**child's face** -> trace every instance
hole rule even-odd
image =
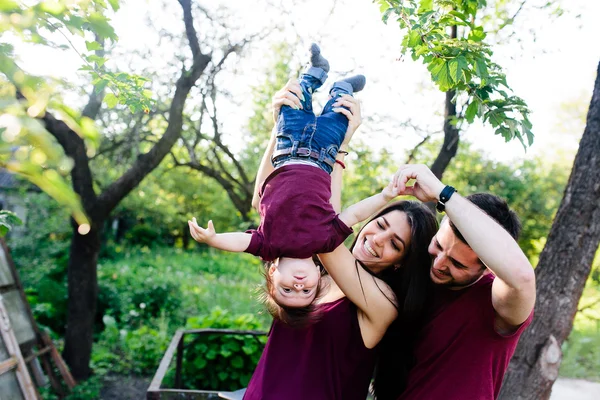
[[[284,306],[298,308],[308,306],[313,302],[315,298],[320,277],[320,270],[310,258],[306,259],[298,259],[282,257],[268,269],[273,284],[271,294],[277,303]]]

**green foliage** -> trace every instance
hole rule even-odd
[[[0,237],[4,237],[12,228],[15,225],[22,225],[21,219],[14,213],[10,211],[6,210],[0,210]]]
[[[262,282],[260,262],[250,255],[226,253],[216,251],[186,252],[180,249],[173,249],[156,247],[151,250],[148,248],[118,249],[117,258],[110,260],[100,260],[98,268],[99,288],[99,313],[112,315],[119,324],[131,327],[139,327],[160,316],[160,312],[165,312],[173,324],[182,325],[188,316],[208,313],[216,303],[236,314],[255,312],[261,307],[256,304],[255,288]],[[265,315],[262,320],[267,324]]]
[[[397,16],[397,22],[406,32],[402,44],[404,53],[410,51],[413,60],[421,59],[430,72],[433,82],[444,92],[453,90],[457,93],[454,100],[463,99],[464,110],[462,116],[467,122],[472,123],[477,115],[491,124],[496,134],[500,135],[507,141],[517,138],[525,148],[533,142],[532,126],[528,116],[530,112],[524,100],[508,93],[510,89],[500,66],[492,61],[491,57],[493,53],[489,45],[485,43],[486,33],[478,16],[479,11],[486,6],[486,0],[377,0],[386,23],[391,16]],[[447,32],[452,29],[460,30],[463,34],[453,37]]]
[[[194,340],[185,348],[182,376],[184,388],[207,390],[235,390],[246,387],[257,364],[266,341],[266,337],[261,337],[230,335],[215,335],[198,336],[197,339],[192,336],[186,340]],[[248,330],[257,330],[261,328],[261,323],[253,314],[233,315],[217,306],[209,315],[188,318],[185,329],[201,329],[206,328]]]
[[[82,382],[78,382],[77,386],[62,400],[83,400],[98,399],[100,395],[100,391],[102,387],[102,380],[100,376],[93,376]],[[59,397],[49,385],[39,389],[41,399],[46,400],[59,400]]]
[[[167,321],[164,316],[157,320],[158,329],[146,325],[133,330],[119,329],[116,320],[107,314],[103,319],[105,328],[94,348],[91,361],[92,367],[98,375],[113,373],[126,375],[131,374],[142,376],[150,376],[155,372],[170,341]]]
[[[24,177],[70,210],[79,224],[88,224],[87,220],[78,198],[64,177],[73,167],[72,161],[65,156],[61,148],[38,120],[50,107],[74,131],[85,140],[91,152],[96,147],[99,136],[94,122],[75,111],[53,96],[52,84],[41,78],[31,75],[19,68],[12,44],[0,40],[0,115],[0,166]],[[90,0],[71,1],[67,0],[24,2],[5,1],[0,9],[0,37],[12,37],[22,42],[63,49],[69,46],[57,45],[50,39],[57,31],[66,39],[70,46],[81,58],[84,65],[81,69],[90,73],[96,92],[100,93],[106,88],[112,92],[107,98],[107,105],[125,104],[133,112],[140,110],[148,112],[152,102],[151,92],[143,89],[147,79],[121,72],[115,73],[108,71],[104,66],[105,62],[103,46],[106,40],[114,42],[118,39],[106,14],[111,10],[116,11],[119,7],[118,1]],[[95,38],[86,42],[86,50],[76,48],[71,39],[77,36]]]
[[[53,332],[60,333],[64,332],[67,294],[66,285],[66,271],[68,258],[69,244],[72,233],[70,225],[65,223],[68,219],[68,212],[44,193],[24,193],[25,205],[28,211],[25,228],[27,234],[20,236],[9,236],[7,242],[11,249],[12,256],[17,270],[25,287],[27,298],[35,318],[43,326],[49,327]]]

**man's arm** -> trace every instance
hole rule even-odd
[[[468,200],[456,193],[445,204],[446,213],[484,264],[496,275],[492,288],[492,303],[497,314],[508,326],[517,326],[521,324],[527,319],[534,307],[536,295],[535,276],[533,269],[527,258],[511,235],[492,218]],[[399,169],[394,178],[398,186],[400,195],[413,195],[423,202],[439,200],[439,195],[445,186],[425,165],[404,165]],[[416,183],[408,188],[405,183],[414,178]]]
[[[198,243],[205,243],[214,248],[226,251],[235,252],[242,252],[246,250],[250,244],[252,235],[247,233],[239,232],[216,234],[212,221],[208,221],[208,227],[205,229],[198,225],[194,217],[193,220],[188,222],[191,235]]]
[[[536,295],[535,276],[533,268],[518,244],[507,231],[492,218],[464,197],[454,194],[449,201],[445,203],[447,215],[464,237],[469,245],[473,249],[480,259],[496,276],[492,288],[492,303],[499,317],[510,326],[517,326],[523,323],[529,316],[534,306]]]

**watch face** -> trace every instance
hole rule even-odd
[[[445,206],[442,202],[438,201],[436,205],[436,208],[438,212],[443,213],[445,210]]]

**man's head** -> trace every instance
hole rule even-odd
[[[432,240],[429,247],[429,252],[434,259],[430,273],[430,277],[434,283],[457,289],[467,287],[480,279],[487,271],[486,267],[469,245],[457,228],[446,216],[437,233]],[[508,206],[506,201],[497,196],[486,193],[475,193],[466,198],[496,221],[517,241],[521,230],[521,225],[517,216]]]

